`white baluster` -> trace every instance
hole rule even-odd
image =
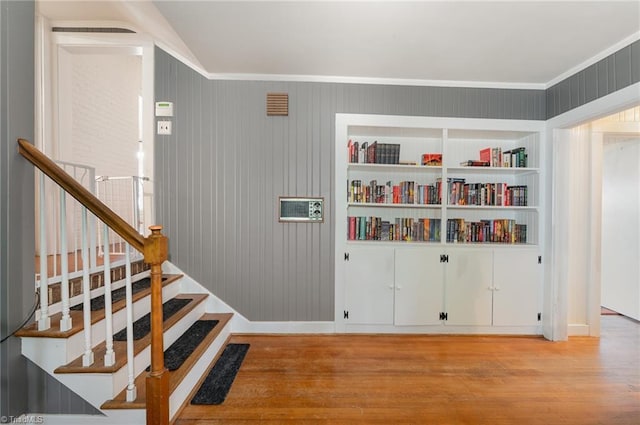
[[[115,353],[113,350],[113,327],[112,306],[111,289],[110,258],[109,235],[109,230],[105,223],[104,228],[103,236],[104,242],[104,288],[105,310],[105,329],[106,335],[105,339],[106,345],[106,351],[104,357],[104,366],[111,366],[115,364]]]
[[[97,236],[96,218],[93,214],[90,218],[89,227],[89,233],[90,251],[89,249],[91,269],[97,268],[97,250],[98,244],[96,240]],[[95,194],[99,198],[97,191],[96,179],[95,172],[95,168],[89,168],[89,176],[88,187],[91,193]]]
[[[132,293],[131,270],[130,245],[126,242],[125,249],[125,257],[126,307],[127,333],[127,361],[128,383],[126,394],[126,401],[131,402],[137,398],[137,390],[135,384],[134,352],[133,337],[133,314]]]
[[[89,222],[89,250],[90,266],[92,270],[96,269],[97,267],[98,249],[99,243],[97,240],[98,236],[97,223],[96,217],[92,215]],[[89,266],[89,263],[86,264]]]
[[[48,312],[48,271],[47,266],[48,254],[46,233],[47,229],[46,224],[46,216],[45,212],[46,208],[45,193],[45,175],[40,173],[39,209],[40,241],[40,280],[39,284],[40,298],[40,309],[37,321],[39,331],[50,329],[50,318]]]
[[[83,356],[83,366],[87,367],[94,363],[94,354],[92,350],[91,323],[90,287],[89,266],[88,232],[87,217],[87,209],[83,205],[82,210],[82,264],[83,286],[83,316],[84,336],[85,350]]]
[[[66,194],[64,189],[60,188],[60,218],[61,240],[61,268],[62,276],[61,287],[62,309],[62,316],[60,322],[60,331],[66,331],[72,329],[72,320],[69,313],[70,309],[69,302],[69,288],[68,257],[66,215]]]

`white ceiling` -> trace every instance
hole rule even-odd
[[[252,78],[341,79],[346,81],[419,82],[450,81],[495,85],[546,86],[615,48],[640,38],[640,1],[582,1],[562,2],[554,1],[446,2],[354,1],[241,1],[147,0],[99,2],[94,1],[72,2],[73,7],[65,8],[62,2],[47,0],[40,7],[44,15],[58,20],[93,19],[129,21],[140,25],[144,20],[132,18],[134,5],[144,3],[147,8],[154,6],[158,14],[190,51],[182,53],[184,57],[192,57],[211,77]],[[87,8],[87,14],[82,15],[81,8]]]

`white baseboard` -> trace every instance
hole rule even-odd
[[[236,322],[232,328],[233,333],[250,334],[332,334],[336,333],[335,322],[296,322],[292,321],[276,322],[257,322],[247,321],[245,322]]]
[[[568,327],[568,336],[589,336],[590,334],[590,326],[585,324],[569,324]]]

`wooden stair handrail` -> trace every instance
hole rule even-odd
[[[74,198],[88,209],[97,217],[132,246],[140,252],[144,252],[144,246],[145,238],[139,232],[74,179],[53,161],[44,154],[28,141],[24,139],[18,139],[19,149],[19,153],[45,174],[59,185]]]
[[[102,202],[44,154],[25,139],[18,139],[19,153],[28,160],[89,210],[133,247],[144,254],[144,261],[150,265],[151,293],[151,370],[146,379],[146,421],[148,425],[169,425],[169,375],[164,363],[163,334],[162,289],[162,263],[168,259],[168,239],[161,232],[162,226],[156,225],[150,227],[151,234],[146,238]]]

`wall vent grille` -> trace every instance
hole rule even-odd
[[[288,93],[267,93],[267,116],[288,116]]]

